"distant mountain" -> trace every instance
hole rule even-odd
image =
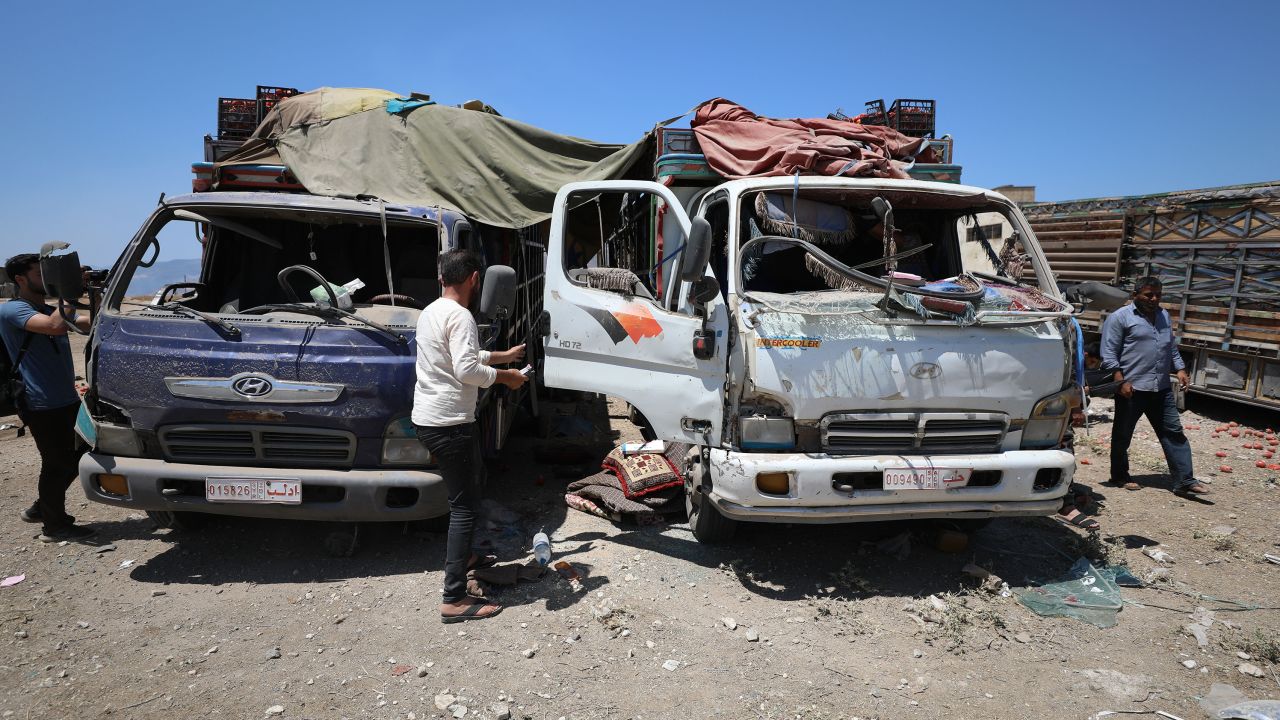
[[[127,296],[151,295],[168,284],[184,282],[194,282],[198,280],[200,269],[200,259],[177,259],[157,262],[150,268],[137,268],[128,288]]]

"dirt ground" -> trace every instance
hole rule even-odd
[[[23,582],[0,590],[0,713],[5,718],[127,717],[452,718],[882,718],[1087,718],[1101,711],[1165,711],[1184,719],[1207,717],[1199,702],[1215,683],[1229,684],[1249,699],[1280,698],[1280,609],[1280,587],[1280,568],[1262,557],[1280,554],[1278,472],[1257,468],[1250,436],[1211,435],[1228,420],[1258,430],[1280,425],[1280,416],[1195,398],[1185,417],[1200,476],[1212,481],[1211,503],[1185,501],[1169,493],[1158,444],[1144,422],[1132,449],[1134,473],[1147,487],[1135,493],[1106,487],[1109,402],[1096,403],[1093,428],[1078,441],[1078,479],[1103,495],[1098,539],[1047,518],[998,520],[971,535],[960,553],[936,549],[937,525],[745,526],[730,546],[699,545],[680,518],[653,528],[619,525],[565,508],[564,484],[589,469],[535,464],[536,433],[518,436],[490,469],[490,494],[520,519],[491,526],[484,536],[504,562],[525,560],[531,535],[542,527],[552,536],[556,558],[571,561],[585,577],[580,590],[554,574],[500,593],[507,610],[495,620],[444,626],[437,619],[444,550],[443,534],[403,524],[365,526],[221,519],[192,532],[157,529],[144,515],[87,502],[77,483],[69,493],[69,511],[100,531],[93,544],[42,544],[17,515],[33,498],[39,458],[30,437],[0,439],[0,577],[26,574]],[[1074,619],[1038,617],[1011,597],[985,590],[961,569],[974,562],[1017,588],[1057,579],[1082,555],[1127,566],[1152,586],[1125,590],[1118,626],[1104,630]],[[619,403],[585,400],[542,408],[597,420],[596,453],[638,436]],[[1162,566],[1139,549],[1157,542],[1174,558]],[[1204,646],[1186,628],[1198,622]]]

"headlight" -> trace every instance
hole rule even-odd
[[[740,421],[741,447],[745,450],[788,450],[795,448],[795,437],[794,422],[792,418],[762,416],[742,417]]]
[[[428,465],[431,461],[430,453],[417,438],[415,427],[409,417],[402,417],[390,422],[384,432],[381,459],[382,465]]]
[[[1035,406],[1022,431],[1021,449],[1047,449],[1057,447],[1061,442],[1071,417],[1072,409],[1079,405],[1079,388],[1073,385],[1066,389],[1041,399]]]
[[[95,448],[98,453],[122,457],[142,457],[142,450],[136,433],[132,428],[104,423],[97,423],[96,428],[96,439]]]
[[[143,453],[137,434],[130,426],[96,421],[89,413],[82,401],[76,420],[75,431],[89,446],[99,453],[121,457],[141,457]]]

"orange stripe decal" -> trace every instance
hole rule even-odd
[[[662,332],[662,327],[645,306],[638,303],[632,303],[621,310],[614,312],[613,316],[625,330],[634,343],[638,343],[642,338],[659,336]]]

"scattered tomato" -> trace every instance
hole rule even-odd
[[[1215,453],[1215,457],[1223,458],[1227,457],[1227,453],[1224,451],[1219,451]]]
[[[1223,473],[1232,473],[1232,467],[1227,465],[1220,465],[1219,470]]]
[[[1091,465],[1091,460],[1088,458],[1079,458],[1079,463],[1083,465]]]
[[[1237,430],[1231,430],[1229,434],[1230,434],[1231,437],[1236,438],[1240,437],[1240,432]]]
[[[1263,460],[1259,460],[1254,464],[1259,468],[1265,468],[1267,467],[1267,463]]]

